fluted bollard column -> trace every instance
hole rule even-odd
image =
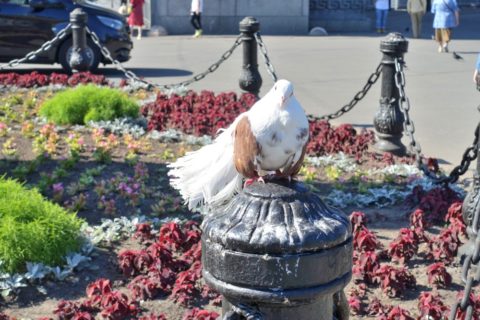
[[[214,211],[205,217],[203,224],[202,250],[203,275],[207,284],[223,295],[223,320],[241,320],[245,319],[284,320],[298,319],[307,320],[332,320],[333,316],[342,320],[348,319],[348,306],[343,290],[351,279],[352,259],[352,237],[350,223],[345,214],[338,209],[327,206],[300,182],[276,181],[264,184],[255,183],[246,188],[227,205]]]
[[[239,23],[239,27],[243,46],[243,62],[241,75],[239,81],[239,85],[242,90],[252,93],[258,96],[262,83],[262,79],[258,70],[257,42],[254,34],[260,30],[260,23],[253,17],[246,17]]]
[[[399,106],[399,90],[396,85],[395,80],[395,59],[403,60],[404,53],[408,51],[408,41],[399,33],[390,33],[381,41],[380,50],[383,54],[382,63],[382,78],[380,106],[374,118],[374,124],[376,136],[376,142],[373,147],[380,152],[389,152],[400,157],[406,155],[406,147],[402,144],[401,140],[403,133],[403,126],[404,118]]]
[[[73,46],[71,56],[70,54],[69,64],[72,70],[79,71],[87,71],[92,63],[91,58],[93,57],[89,57],[87,53],[86,30],[88,19],[87,13],[80,8],[77,8],[70,13],[70,22],[72,26],[72,36]]]

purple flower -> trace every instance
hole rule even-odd
[[[54,193],[63,193],[64,189],[63,185],[60,181],[60,183],[53,184],[52,187]]]

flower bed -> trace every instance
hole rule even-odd
[[[8,73],[0,73],[0,85],[5,86],[15,86],[21,88],[31,88],[52,85],[71,86],[75,86],[79,84],[84,84],[93,83],[99,85],[107,85],[109,84],[104,75],[95,75],[88,72],[81,72],[70,75],[58,73],[53,73],[49,75],[42,74],[36,71],[32,72],[27,74],[21,74],[12,72]]]
[[[146,105],[142,110],[147,115],[151,132],[146,135],[126,121],[69,127],[62,127],[42,122],[36,115],[39,105],[49,93],[25,92],[0,97],[0,171],[10,177],[15,177],[30,187],[36,187],[44,196],[78,215],[89,224],[80,231],[94,245],[87,268],[74,263],[80,256],[69,255],[71,268],[60,268],[57,273],[63,277],[62,281],[51,272],[43,277],[33,278],[0,275],[0,289],[14,281],[19,281],[28,287],[11,290],[0,299],[0,319],[23,318],[48,319],[218,319],[220,296],[206,287],[201,275],[200,217],[185,209],[178,194],[169,187],[166,164],[198,146],[188,143],[185,136],[172,131],[156,133],[151,129],[177,128],[196,135],[214,134],[240,111],[248,108],[254,102],[248,95],[239,98],[235,94],[189,93],[186,97],[157,95],[155,102]],[[420,171],[408,164],[410,160],[384,155],[374,158],[368,152],[372,133],[358,133],[350,126],[333,127],[325,123],[314,123],[311,128],[313,135],[310,156],[299,178],[328,202],[341,192],[346,196],[339,203],[355,198],[344,209],[350,214],[354,233],[354,279],[346,289],[353,319],[411,319],[429,316],[433,319],[444,319],[461,285],[459,263],[454,257],[465,240],[465,226],[462,221],[460,202],[464,195],[457,185],[445,190],[423,180]],[[478,306],[478,295],[472,295],[471,300]],[[187,140],[196,143],[203,140],[191,138]],[[476,306],[475,317],[479,316],[480,309]],[[359,212],[360,202],[366,206]],[[225,122],[219,124],[209,118]],[[205,117],[195,118],[201,112]]]

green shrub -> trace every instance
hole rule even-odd
[[[120,117],[137,117],[139,113],[139,108],[138,104],[124,93],[118,90],[107,87],[99,87],[91,84],[89,85],[83,85],[68,89],[58,93],[50,99],[44,102],[40,109],[40,114],[57,124],[85,124],[89,121],[110,120]]]
[[[0,271],[7,272],[17,272],[24,271],[26,262],[41,262],[48,265],[59,265],[64,263],[63,257],[68,253],[77,251],[81,245],[79,233],[83,221],[74,214],[68,212],[58,205],[48,201],[35,189],[27,189],[16,181],[0,177],[0,260],[4,262]]]

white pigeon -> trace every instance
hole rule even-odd
[[[305,153],[309,134],[309,124],[303,109],[293,94],[293,86],[288,80],[279,80],[265,96],[254,104],[250,110],[239,115],[229,127],[221,132],[211,144],[189,153],[168,165],[171,185],[178,190],[190,209],[196,208],[202,205],[219,205],[231,199],[235,193],[241,191],[244,178],[262,180],[264,176],[272,173],[289,179],[298,173],[301,167]]]

